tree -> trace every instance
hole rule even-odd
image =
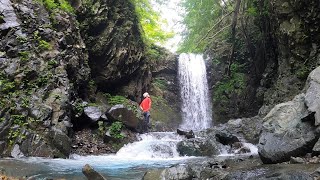
[[[145,39],[146,43],[163,43],[174,35],[173,32],[169,32],[165,30],[164,29],[161,25],[166,23],[166,21],[161,18],[159,12],[155,11],[152,6],[150,0],[132,0],[135,6],[136,10],[142,29]],[[162,3],[162,1],[160,0],[156,0],[158,1],[154,1],[154,3]]]

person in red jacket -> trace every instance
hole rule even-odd
[[[140,104],[140,107],[143,112],[144,119],[147,126],[148,128],[149,124],[150,113],[151,105],[151,99],[148,93],[146,91],[143,95],[144,98]]]

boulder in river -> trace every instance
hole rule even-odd
[[[180,135],[184,135],[187,139],[194,138],[195,136],[192,130],[188,131],[182,131],[184,130],[177,129],[177,133]]]
[[[219,154],[219,150],[217,141],[215,139],[207,138],[209,139],[197,138],[191,138],[193,139],[189,139],[179,142],[177,145],[177,149],[180,154],[180,155],[185,156],[185,155],[190,156],[212,156],[217,155]]]
[[[304,103],[305,102],[305,98],[304,94],[300,94],[295,97],[292,101],[287,102],[276,105],[264,118],[263,131],[259,141],[258,149],[260,157],[264,163],[278,163],[286,161],[289,161],[291,156],[297,157],[302,156],[311,151],[313,147],[317,140],[317,137],[315,133],[315,128],[312,123],[312,121],[301,121],[309,115],[307,108]]]
[[[106,180],[106,178],[104,178],[101,174],[96,171],[88,164],[87,164],[83,167],[82,171],[83,173],[87,178],[89,180]]]

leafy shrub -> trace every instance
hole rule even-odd
[[[236,93],[237,95],[241,95],[240,94],[245,87],[246,82],[245,79],[245,75],[242,73],[235,73],[229,78],[224,79],[224,81],[220,82],[218,82],[214,91],[213,101],[225,101],[229,98],[227,96],[232,93]]]
[[[19,56],[21,61],[26,62],[24,61],[28,61],[29,57],[29,52],[27,51],[22,51],[18,53]]]
[[[109,128],[110,132],[110,134],[111,136],[117,139],[121,139],[125,137],[121,134],[121,130],[123,127],[123,123],[118,121],[113,123],[112,124]]]
[[[156,78],[155,77],[153,84],[154,85],[157,87],[159,87],[161,89],[166,89],[167,85],[166,81],[164,79]]]
[[[106,99],[107,97],[108,103],[112,106],[113,106],[117,104],[125,104],[128,100],[123,96],[118,96],[120,95],[113,96],[108,93],[105,93]]]
[[[39,0],[41,4],[42,3],[45,6],[47,10],[52,12],[57,9],[60,9],[66,12],[70,13],[74,13],[74,9],[73,8],[69,3],[68,1],[64,0],[57,0],[59,1],[51,0]]]
[[[39,47],[39,49],[45,51],[43,50],[48,50],[52,49],[51,45],[47,42],[44,40],[40,40],[39,43],[38,49]]]

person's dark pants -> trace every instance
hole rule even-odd
[[[150,120],[150,112],[148,111],[149,112],[145,112],[143,113],[145,124],[145,129],[147,132],[149,124]]]

